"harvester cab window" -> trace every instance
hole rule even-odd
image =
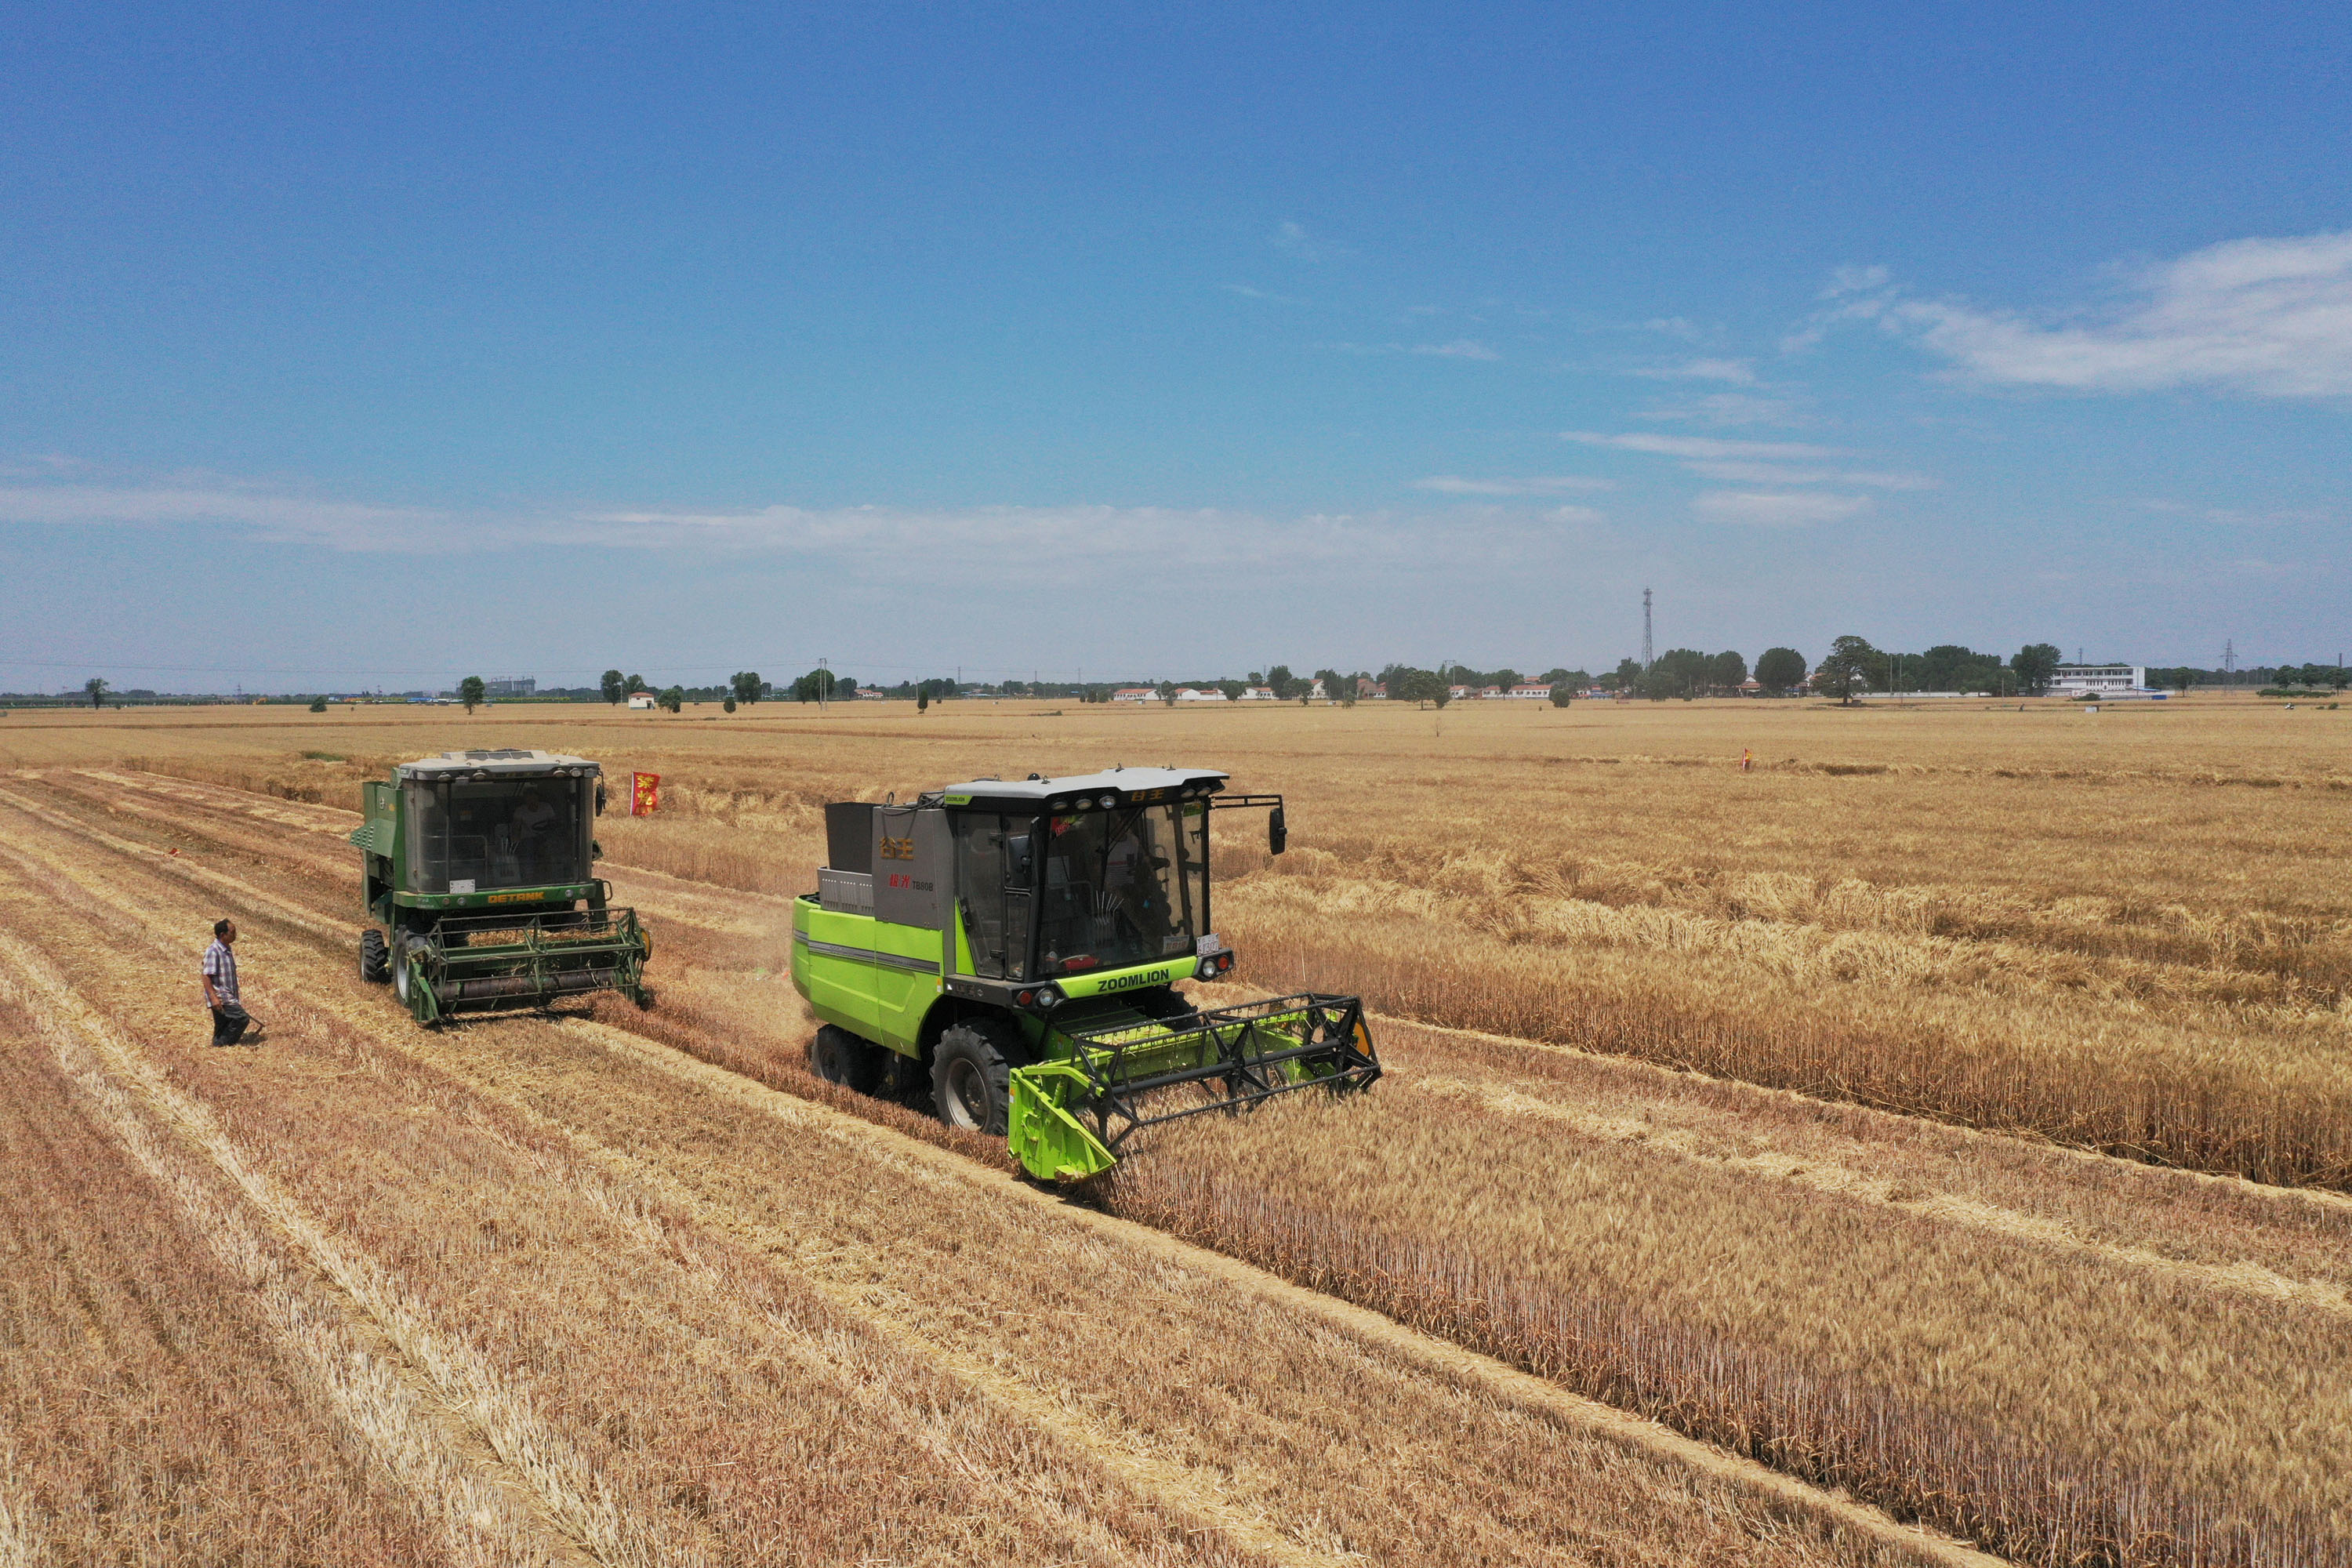
[[[1192,952],[1203,920],[1205,813],[1184,817],[1174,804],[1054,816],[1044,866],[1040,929],[1041,973],[1051,974],[1147,963]]]
[[[404,790],[410,816],[406,834],[411,886],[418,892],[467,893],[500,889],[583,884],[588,878],[592,780],[560,777],[474,780],[411,779]]]
[[[1029,919],[1034,872],[1035,819],[1024,816],[1007,817],[992,812],[953,813],[959,905],[976,973],[983,978],[1025,978],[1028,953]]]

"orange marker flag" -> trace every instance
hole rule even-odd
[[[1749,749],[1743,749],[1743,755],[1741,764],[1741,771],[1750,771],[1751,767],[1752,752]]]
[[[653,816],[658,808],[658,789],[660,778],[657,773],[634,773],[630,816]]]

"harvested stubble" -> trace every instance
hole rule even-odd
[[[2340,1317],[2235,1297],[1907,1214],[1578,1134],[1414,1089],[1423,1070],[1481,1073],[1475,1057],[1391,1050],[1397,1068],[1375,1093],[1344,1107],[1278,1105],[1244,1122],[1190,1123],[1118,1172],[1105,1196],[1110,1207],[1507,1358],[1580,1389],[2038,1563],[2342,1563],[2352,1489],[2332,1458],[2351,1442],[2352,1365]]]
[[[299,868],[260,868],[249,897],[129,850],[88,851],[62,793],[35,816],[0,806],[0,858],[10,868],[3,925],[40,946],[108,1023],[285,1194],[380,1294],[473,1359],[541,1448],[576,1456],[622,1532],[607,1560],[765,1560],[781,1540],[830,1557],[878,1550],[897,1560],[1334,1561],[1354,1552],[1409,1561],[1889,1562],[1889,1548],[1745,1495],[1734,1479],[1676,1472],[1252,1297],[1149,1247],[1135,1248],[868,1146],[813,1107],[784,1119],[684,1087],[656,1047],[600,1045],[597,1026],[516,1020],[425,1038],[350,974],[349,954],[271,888],[301,886]],[[248,924],[249,982],[278,1042],[259,1058],[176,1045],[186,1014],[152,998],[155,975],[183,972],[201,942],[201,915],[222,897]]]
[[[256,1254],[232,1268],[220,1234],[189,1235],[169,1197],[73,1095],[21,992],[0,984],[0,1561],[21,1564],[114,1562],[389,1564],[451,1562],[427,1507],[387,1483],[372,1453],[383,1432],[325,1415],[335,1404],[315,1363],[278,1342],[264,1302],[272,1293],[331,1322],[334,1306]]]
[[[188,1105],[284,1194],[284,1213],[320,1237],[361,1300],[499,1449],[527,1469],[544,1506],[605,1563],[759,1563],[781,1542],[820,1559],[956,1563],[1058,1559],[1106,1563],[1173,1562],[1192,1555],[1170,1530],[1106,1493],[1086,1462],[1002,1429],[988,1405],[902,1358],[818,1298],[610,1181],[430,1068],[384,1051],[296,994],[252,986],[270,1014],[285,1066],[257,1075],[249,1057],[172,1052]],[[82,911],[52,903],[40,924],[54,963],[137,1046],[173,1037],[137,966],[100,962]],[[1255,1561],[1213,1541],[1194,1542],[1212,1561]],[[1021,1487],[982,1479],[1019,1471]]]

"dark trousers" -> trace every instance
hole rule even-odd
[[[238,1043],[250,1025],[251,1019],[239,1004],[231,1003],[225,1006],[215,1006],[211,1009],[214,1021],[213,1046],[233,1046]]]

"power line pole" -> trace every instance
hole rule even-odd
[[[832,683],[830,676],[828,659],[821,657],[817,662],[818,674],[817,684],[821,715],[827,710],[829,694]]]
[[[1643,594],[1643,625],[1642,665],[1644,674],[1649,672],[1654,663],[1654,654],[1652,619],[1653,591],[1645,586]]]
[[[2222,663],[2225,675],[2225,685],[2234,685],[2234,672],[2236,666],[2233,639],[2227,639],[2225,643],[2225,649],[2222,658]]]

